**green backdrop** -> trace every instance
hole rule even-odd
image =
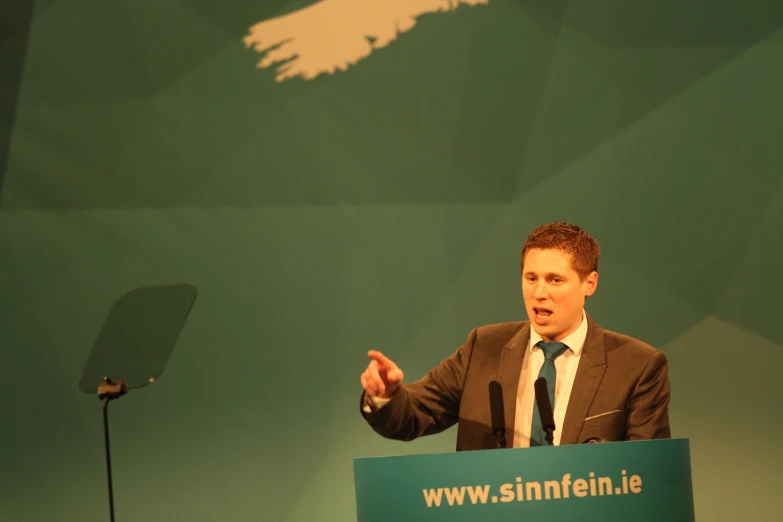
[[[277,82],[275,68],[255,68],[260,55],[242,43],[251,25],[307,7],[308,2],[179,0],[120,2],[25,0],[0,8],[0,90],[0,521],[108,521],[100,401],[77,390],[80,371],[112,300],[131,286],[186,280],[199,286],[199,298],[162,379],[112,405],[112,448],[118,520],[259,521],[355,521],[352,458],[453,450],[455,431],[407,444],[379,439],[358,414],[359,380],[369,348],[384,350],[414,380],[454,349],[477,324],[525,318],[519,287],[519,249],[533,226],[558,219],[579,223],[602,245],[599,289],[587,309],[602,326],[642,338],[666,351],[671,363],[673,436],[691,438],[697,520],[778,521],[781,513],[780,382],[783,348],[779,301],[783,290],[783,146],[783,4],[776,0],[684,0],[638,1],[498,0],[418,17],[416,26],[344,72]]]

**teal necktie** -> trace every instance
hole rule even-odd
[[[545,360],[542,366],[538,376],[546,379],[549,398],[553,411],[555,406],[554,401],[554,395],[556,383],[556,371],[554,363],[554,359],[560,355],[568,348],[565,344],[557,342],[550,342],[540,341],[535,345],[541,348],[545,356]],[[534,407],[531,431],[530,446],[547,446],[546,434],[542,426],[537,401],[534,400]]]

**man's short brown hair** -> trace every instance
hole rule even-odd
[[[523,247],[521,257],[521,268],[523,268],[525,256],[528,250],[535,248],[544,249],[556,249],[570,255],[572,267],[579,275],[583,281],[593,271],[598,272],[598,263],[600,252],[597,242],[586,232],[577,226],[572,224],[557,222],[538,227],[529,235]]]

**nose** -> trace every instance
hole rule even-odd
[[[547,292],[546,281],[540,279],[535,282],[533,290],[533,297],[538,300],[541,300],[547,297]]]

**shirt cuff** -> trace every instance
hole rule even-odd
[[[365,393],[362,410],[366,413],[371,413],[379,409],[387,404],[391,399],[387,398],[383,398],[372,396],[366,393]]]

